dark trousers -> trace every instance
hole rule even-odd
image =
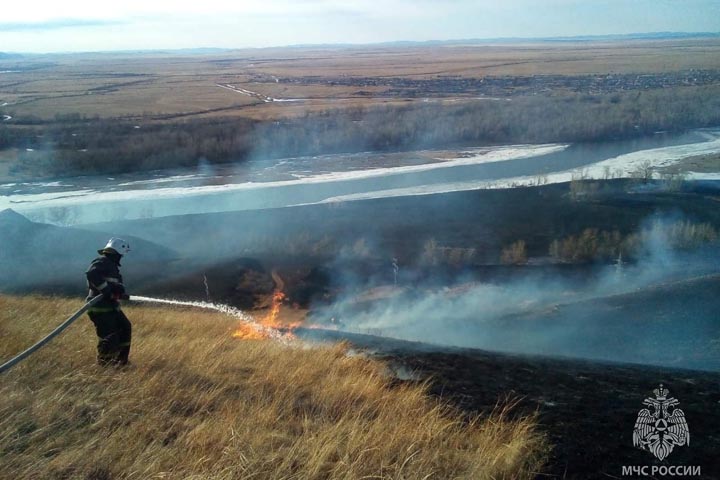
[[[97,335],[99,339],[97,347],[98,357],[98,364],[105,366],[110,365],[123,365],[127,364],[131,345],[132,327],[131,323],[121,310],[102,311],[90,310],[88,314],[95,326]]]

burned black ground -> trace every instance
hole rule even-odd
[[[701,466],[703,478],[720,478],[716,455],[720,447],[720,374],[690,370],[606,362],[595,362],[556,357],[502,354],[479,350],[441,347],[425,344],[328,331],[302,331],[301,335],[312,338],[349,340],[356,347],[388,360],[406,377],[410,372],[419,381],[430,381],[430,391],[468,413],[490,413],[504,399],[518,401],[514,414],[538,414],[541,428],[545,431],[554,447],[548,467],[539,477],[584,479],[607,478],[621,478],[623,465],[686,465]],[[643,399],[654,396],[652,390],[661,383],[670,390],[670,395],[678,399],[688,421],[691,438],[690,446],[678,447],[662,463],[648,452],[633,447],[632,432]]]

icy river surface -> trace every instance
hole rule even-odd
[[[640,139],[581,144],[514,145],[391,153],[369,152],[246,162],[240,165],[213,166],[202,160],[192,169],[96,177],[77,177],[51,181],[16,183],[0,183],[0,209],[11,208],[35,220],[63,224],[83,224],[119,219],[129,219],[197,213],[289,207],[294,205],[348,201],[396,196],[420,195],[487,188],[498,188],[568,181],[574,176],[582,175],[587,178],[620,177],[628,176],[646,162],[659,166],[667,166],[687,157],[720,152],[720,128],[698,130],[682,134],[658,134]],[[690,175],[694,178],[720,178],[718,174]]]

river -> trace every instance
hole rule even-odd
[[[214,166],[202,161],[193,169],[110,176],[88,176],[49,181],[0,184],[0,209],[11,208],[35,220],[63,224],[84,224],[119,219],[131,219],[184,214],[286,207],[301,204],[348,201],[393,196],[429,194],[483,188],[499,188],[570,180],[575,174],[597,179],[608,174],[619,177],[628,176],[643,162],[648,161],[659,166],[668,165],[684,157],[720,152],[720,129],[703,129],[680,134],[658,134],[637,139],[568,145],[515,145],[393,153],[370,152],[247,162],[241,165]]]

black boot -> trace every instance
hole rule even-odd
[[[117,356],[117,364],[120,366],[129,365],[129,360],[130,344],[124,345],[120,347]]]

